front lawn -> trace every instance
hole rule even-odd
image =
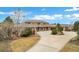
[[[39,37],[37,36],[31,36],[32,37],[19,38],[21,39],[13,40],[8,40],[0,41],[0,52],[23,52],[28,50],[29,49],[39,41]]]
[[[0,52],[7,52],[11,51],[9,43],[12,41],[10,40],[6,40],[4,41],[0,41]]]
[[[29,37],[27,38],[21,38],[18,40],[12,41],[10,45],[13,52],[19,52],[26,51],[32,47],[32,46],[38,42],[39,38],[40,37]]]
[[[73,43],[74,42],[70,42],[66,44],[63,48],[62,50],[61,48],[61,52],[79,52],[79,45],[75,44],[75,42]]]

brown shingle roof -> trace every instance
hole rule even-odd
[[[34,22],[41,23],[39,22],[44,23],[49,23],[42,20],[28,20],[26,21],[25,22],[25,23],[30,22]]]

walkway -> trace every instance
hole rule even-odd
[[[41,36],[41,37],[40,41],[34,46],[29,50],[27,51],[30,52],[53,52],[60,51],[60,49],[62,49],[66,44],[67,43],[74,37],[77,35],[75,32],[64,32],[64,35],[51,35],[51,31],[41,31],[37,33]]]

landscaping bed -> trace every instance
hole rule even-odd
[[[23,52],[28,50],[29,49],[39,41],[40,37],[38,36],[31,36],[27,37],[22,37],[16,40],[12,40],[0,41],[0,52]]]
[[[11,40],[8,40],[4,41],[0,41],[0,52],[7,52],[11,51],[9,43],[11,42]]]
[[[79,52],[79,40],[73,40],[71,41],[64,46],[62,50],[61,48],[61,52]]]

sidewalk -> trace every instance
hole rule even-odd
[[[71,39],[77,35],[75,32],[64,32],[64,35],[51,35],[51,32],[49,31],[39,31],[41,32],[37,32],[40,36],[41,38],[39,42],[37,44],[27,51],[28,52],[53,52],[60,51],[60,49],[62,49],[66,43],[68,43]]]

